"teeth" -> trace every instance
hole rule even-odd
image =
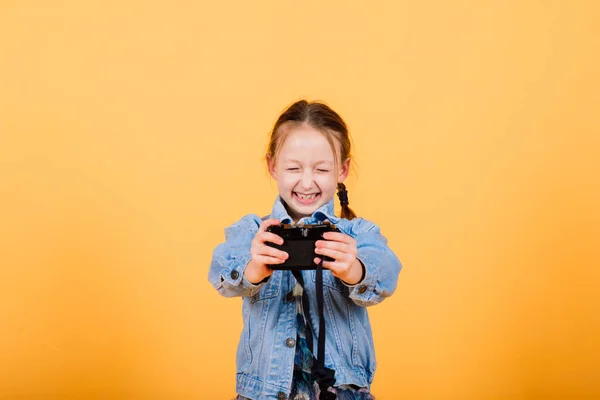
[[[309,200],[314,199],[317,195],[318,194],[305,195],[297,193],[296,193],[298,197],[302,199]]]

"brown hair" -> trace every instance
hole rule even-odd
[[[267,159],[275,159],[279,150],[289,134],[290,128],[305,124],[321,132],[329,142],[334,154],[336,154],[335,139],[340,143],[340,158],[342,163],[350,157],[351,143],[349,132],[346,124],[341,117],[326,104],[318,101],[312,102],[308,102],[305,100],[301,100],[294,103],[285,110],[278,118],[272,130],[267,151]],[[341,217],[348,219],[356,218],[356,214],[348,207],[347,192],[344,183],[338,183],[338,197],[340,198],[341,210]],[[336,172],[340,162],[336,157]]]

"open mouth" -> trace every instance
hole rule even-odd
[[[295,192],[293,192],[294,198],[298,201],[303,204],[311,204],[315,202],[320,198],[321,194],[322,193],[303,194]]]

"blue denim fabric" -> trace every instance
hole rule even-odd
[[[218,245],[214,251],[208,277],[210,282],[220,294],[226,297],[242,296],[243,302],[242,309],[244,324],[237,350],[237,394],[253,399],[276,399],[287,398],[291,392],[296,346],[288,346],[297,336],[297,298],[290,302],[285,297],[292,290],[296,282],[290,271],[276,270],[266,282],[255,285],[244,278],[244,270],[251,258],[250,249],[251,243],[262,221],[259,216],[250,214],[225,229],[225,242]],[[335,370],[336,385],[355,385],[369,388],[377,366],[370,323],[366,307],[380,303],[395,292],[401,267],[400,261],[387,245],[387,240],[376,225],[362,218],[342,219],[334,215],[334,203],[333,199],[313,213],[312,217],[306,217],[297,222],[314,223],[327,219],[337,226],[340,231],[354,238],[357,242],[358,258],[365,267],[365,278],[357,285],[347,285],[326,270],[323,274],[324,294],[324,311],[327,325],[325,365]],[[302,271],[309,298],[313,328],[318,329],[317,303],[315,294],[315,271]],[[292,222],[279,196],[275,202],[270,217],[285,223]]]

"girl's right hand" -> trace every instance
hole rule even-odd
[[[279,264],[283,263],[289,257],[287,253],[281,250],[269,246],[264,242],[269,242],[280,245],[283,245],[283,239],[279,236],[266,230],[269,226],[281,224],[279,220],[271,218],[262,222],[256,234],[251,243],[251,260],[246,267],[244,273],[247,280],[253,284],[257,284],[272,274],[273,270],[268,267],[268,265]]]

